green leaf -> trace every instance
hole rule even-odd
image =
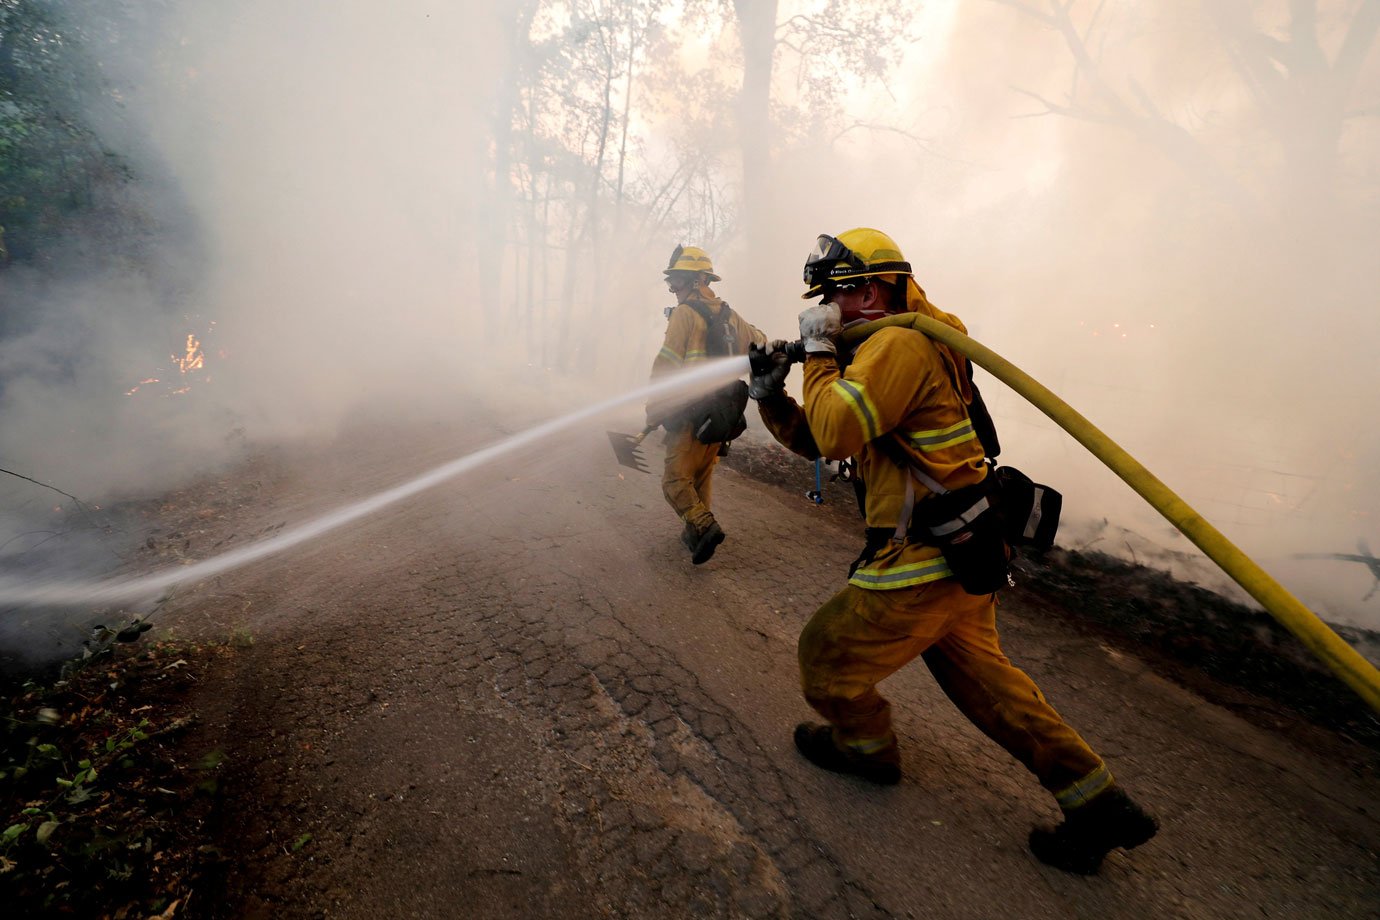
[[[209,770],[217,768],[225,759],[225,755],[223,751],[219,750],[214,750],[205,755],[197,764],[195,769],[200,770]]]
[[[300,850],[312,840],[312,834],[308,833],[300,835],[291,847],[291,851],[295,853]]]
[[[59,821],[50,820],[40,824],[36,832],[36,839],[39,844],[46,845],[49,839],[52,835],[59,825]]]
[[[11,842],[20,836],[30,826],[26,823],[9,825],[0,836],[0,841],[7,843]]]

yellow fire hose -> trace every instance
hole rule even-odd
[[[953,328],[922,314],[905,313],[845,329],[840,338],[852,345],[884,326],[910,326],[958,351],[1011,387],[1070,434],[1147,501],[1299,639],[1376,711],[1380,714],[1380,671],[1134,458],[1060,398],[998,354]]]

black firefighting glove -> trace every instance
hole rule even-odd
[[[748,353],[750,365],[749,396],[755,400],[760,400],[784,394],[784,385],[792,363],[786,352],[787,343],[783,340],[774,340],[764,347],[754,343],[749,345]]]

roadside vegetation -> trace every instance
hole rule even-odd
[[[121,630],[122,641],[109,634],[96,650],[66,666],[59,675],[5,687],[0,756],[0,897],[9,916],[170,917],[185,913],[196,881],[219,863],[219,852],[208,844],[205,826],[219,791],[220,756],[214,752],[189,763],[177,750],[181,736],[197,722],[187,693],[197,682],[197,674],[225,648],[166,642],[144,645],[137,641],[142,630],[136,625]]]

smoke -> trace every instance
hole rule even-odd
[[[1379,545],[1380,438],[1363,413],[1376,399],[1373,255],[1380,240],[1375,119],[1346,119],[1330,144],[1288,146],[1287,137],[1328,133],[1240,76],[1239,22],[1287,39],[1287,12],[1236,3],[1107,4],[1097,23],[1082,22],[1106,87],[1134,111],[1183,128],[1167,145],[1155,132],[1051,111],[1059,107],[1107,110],[1057,33],[1008,4],[932,5],[921,14],[921,39],[891,78],[842,81],[848,129],[775,153],[769,239],[751,241],[711,222],[702,240],[666,228],[611,237],[599,253],[603,286],[559,303],[560,257],[520,317],[517,264],[492,264],[489,244],[500,234],[499,259],[531,241],[510,239],[485,190],[494,95],[513,63],[494,3],[186,2],[151,12],[130,60],[106,62],[120,78],[139,183],[166,186],[184,217],[154,261],[167,272],[70,273],[61,285],[6,273],[7,309],[23,307],[32,328],[0,342],[2,464],[88,498],[156,493],[241,456],[247,443],[328,435],[371,412],[464,423],[472,412],[523,406],[552,413],[640,384],[660,342],[664,259],[677,242],[709,246],[723,280],[715,289],[769,336],[794,338],[801,261],[816,234],[873,225],[896,237],[933,301],[963,318],[973,334],[1064,396],[1330,620],[1380,627],[1380,594],[1362,601],[1373,579],[1359,564],[1292,557]],[[983,388],[1002,429],[1006,460],[1067,493],[1065,544],[1110,551],[1221,585],[1211,566],[1074,442],[993,380]],[[634,159],[660,163],[687,134],[720,143],[727,110],[687,128],[684,89],[650,86],[635,123]],[[1320,3],[1323,53],[1334,60],[1354,4]],[[1373,107],[1378,64],[1372,48],[1342,109]],[[190,333],[200,338],[205,366],[186,376],[174,365]],[[706,162],[730,158],[733,145],[703,152]],[[693,58],[708,60],[698,20]],[[47,505],[23,491],[8,506]]]
[[[185,2],[143,9],[119,43],[99,49],[103,71],[119,91],[123,119],[99,124],[108,143],[122,154],[157,220],[148,246],[123,246],[140,258],[119,260],[76,249],[55,254],[46,273],[14,267],[4,275],[8,334],[0,343],[0,465],[83,498],[97,523],[59,494],[4,476],[0,555],[6,568],[27,577],[111,567],[139,537],[138,521],[103,519],[93,506],[158,495],[243,457],[247,445],[330,434],[354,418],[385,410],[395,419],[432,414],[463,426],[470,407],[502,398],[490,381],[513,350],[486,339],[486,316],[495,306],[478,302],[474,240],[484,227],[478,209],[490,75],[502,65],[486,5],[425,2],[392,5]],[[183,372],[188,336],[194,336],[200,365]]]

